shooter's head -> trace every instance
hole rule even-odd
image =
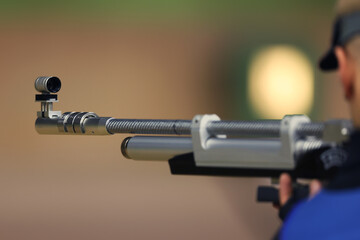
[[[343,87],[345,97],[349,104],[353,120],[356,127],[360,128],[360,0],[339,0],[336,9],[336,19],[334,25],[331,47],[320,62],[320,68],[325,71],[337,70],[339,76]]]
[[[49,77],[41,76],[42,77],[38,77],[35,81],[35,89],[40,92],[43,93],[57,93],[61,88],[61,82],[59,78],[54,76]]]

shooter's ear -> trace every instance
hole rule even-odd
[[[337,58],[338,64],[338,72],[343,88],[345,96],[347,100],[351,100],[353,98],[354,94],[355,71],[355,67],[354,60],[348,55],[343,47],[337,47],[333,50],[335,50],[335,54]]]

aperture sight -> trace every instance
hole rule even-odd
[[[42,77],[38,77],[35,81],[35,88],[38,92],[45,93],[57,93],[61,88],[61,82],[59,78],[54,76],[47,77],[45,76],[40,76]]]
[[[58,97],[56,93],[61,89],[61,82],[59,78],[54,76],[39,76],[35,81],[35,89],[42,94],[36,94],[35,97],[35,101],[41,103],[41,110],[37,114],[39,118],[56,118],[61,116],[61,112],[59,111],[53,111],[53,104],[54,102],[58,102]]]

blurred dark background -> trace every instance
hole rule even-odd
[[[100,115],[121,118],[148,118],[191,119],[195,114],[216,113],[223,119],[281,118],[285,113],[306,113],[314,120],[324,120],[330,118],[348,118],[348,113],[335,74],[322,74],[317,69],[317,60],[329,47],[334,1],[293,0],[189,1],[170,0],[142,1],[89,0],[75,1],[0,1],[0,20],[1,106],[2,110],[0,144],[0,239],[269,239],[280,225],[276,212],[271,205],[255,203],[256,185],[269,183],[269,179],[231,178],[188,176],[172,176],[165,162],[138,162],[123,159],[120,150],[120,143],[125,136],[90,137],[78,136],[40,136],[35,132],[34,123],[39,106],[34,100],[34,80],[41,75],[54,75],[61,78],[63,85],[55,109],[64,111],[92,111]]]

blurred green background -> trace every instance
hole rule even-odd
[[[124,16],[133,15],[141,18],[148,15],[152,15],[161,18],[171,18],[175,17],[182,20],[186,17],[199,18],[203,19],[224,17],[230,14],[234,17],[246,13],[256,13],[263,14],[291,12],[307,12],[309,16],[315,13],[322,13],[326,15],[331,15],[330,13],[333,8],[334,1],[319,0],[315,2],[310,0],[296,1],[277,0],[273,1],[253,0],[246,0],[238,1],[226,0],[192,1],[188,0],[184,1],[174,0],[155,0],[149,1],[145,0],[127,1],[105,0],[91,1],[80,0],[74,1],[41,1],[37,0],[31,1],[7,1],[3,0],[1,3],[1,13],[8,15],[13,15],[13,13],[24,15],[37,14],[52,11],[49,15],[63,13],[82,17],[93,16],[116,18],[118,19]]]

